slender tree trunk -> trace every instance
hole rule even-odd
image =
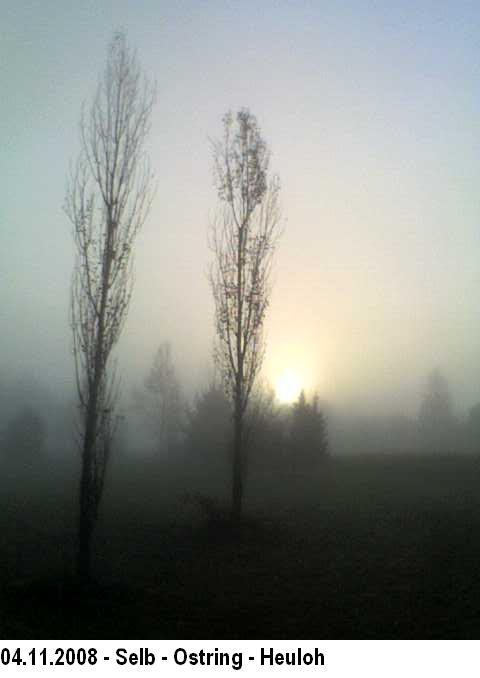
[[[96,508],[95,504],[97,500],[94,494],[95,489],[92,484],[93,477],[92,468],[98,421],[99,393],[106,366],[103,359],[105,335],[105,319],[107,304],[108,292],[110,288],[110,274],[112,262],[113,236],[115,224],[110,213],[108,217],[107,240],[105,248],[106,253],[102,270],[102,291],[98,322],[98,329],[96,345],[93,386],[89,398],[82,456],[82,466],[80,486],[80,507],[77,564],[77,570],[80,580],[87,581],[91,575],[91,542],[94,525]]]
[[[80,505],[79,524],[78,541],[77,564],[77,577],[81,583],[85,583],[89,581],[91,577],[91,542],[93,531],[93,524],[89,514],[89,496],[90,494],[87,464],[83,463],[80,486]]]
[[[91,402],[86,425],[82,455],[82,463],[80,485],[80,506],[78,532],[77,575],[81,582],[87,582],[91,576],[91,543],[94,525],[93,514],[94,508],[93,504],[94,500],[92,482],[92,473],[94,434],[96,423],[96,411],[92,408],[97,406]]]
[[[236,338],[237,368],[234,410],[234,440],[232,478],[232,509],[234,520],[240,519],[242,511],[243,487],[242,460],[243,448],[242,432],[243,434],[243,419],[242,398],[244,383],[243,361],[242,330],[243,297],[242,293],[243,275],[243,267],[242,263],[244,236],[244,228],[243,225],[239,228],[238,237],[237,260],[237,302],[238,314]]]
[[[232,513],[235,520],[240,519],[242,512],[243,490],[243,418],[240,410],[237,407],[234,417],[234,436],[233,455],[232,478]]]

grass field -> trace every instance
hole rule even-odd
[[[188,465],[166,466],[147,460],[117,462],[112,468],[95,537],[95,585],[81,595],[72,584],[76,512],[77,470],[53,464],[22,475],[6,470],[0,482],[0,576],[3,598],[0,621],[0,634],[5,638],[335,638],[476,638],[480,630],[480,461],[474,457],[406,456],[328,458],[315,474],[252,472],[247,489],[245,522],[232,531],[223,524],[221,510],[209,516],[190,495],[197,490],[222,504],[228,497],[215,490],[222,482],[221,473],[194,473]]]

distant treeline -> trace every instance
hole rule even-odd
[[[448,383],[438,370],[429,376],[418,416],[357,416],[341,413],[321,403],[316,395],[308,399],[302,391],[296,402],[288,405],[278,403],[272,390],[257,388],[248,411],[246,431],[246,469],[267,467],[294,471],[314,467],[326,454],[405,453],[456,453],[480,451],[480,403],[474,406],[463,419],[455,416]],[[214,379],[190,401],[184,396],[169,349],[162,345],[144,382],[144,388],[136,390],[129,407],[124,407],[117,423],[114,452],[118,456],[156,455],[167,462],[183,462],[208,469],[218,466],[226,472],[231,460],[231,409],[221,386]],[[72,428],[74,412],[62,403],[55,409],[53,397],[47,398],[44,390],[37,386],[16,394],[16,403],[3,402],[3,416],[0,420],[0,448],[2,460],[23,467],[38,463],[46,456],[62,457],[66,460],[79,460]]]

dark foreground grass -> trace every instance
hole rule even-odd
[[[26,483],[21,500],[13,478],[4,483],[2,515],[2,607],[0,631],[4,638],[320,638],[477,638],[480,630],[480,484],[478,459],[465,457],[382,457],[327,460],[315,474],[252,472],[247,500],[247,521],[231,530],[222,510],[209,503],[206,510],[192,493],[197,489],[213,497],[216,483],[211,472],[202,476],[185,467],[167,468],[148,462],[118,464],[112,474],[96,536],[95,583],[80,593],[72,579],[75,472],[51,470]]]

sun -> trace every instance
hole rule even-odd
[[[275,394],[279,401],[285,403],[291,403],[295,401],[300,394],[302,387],[301,381],[299,375],[290,369],[285,369],[275,381]]]

